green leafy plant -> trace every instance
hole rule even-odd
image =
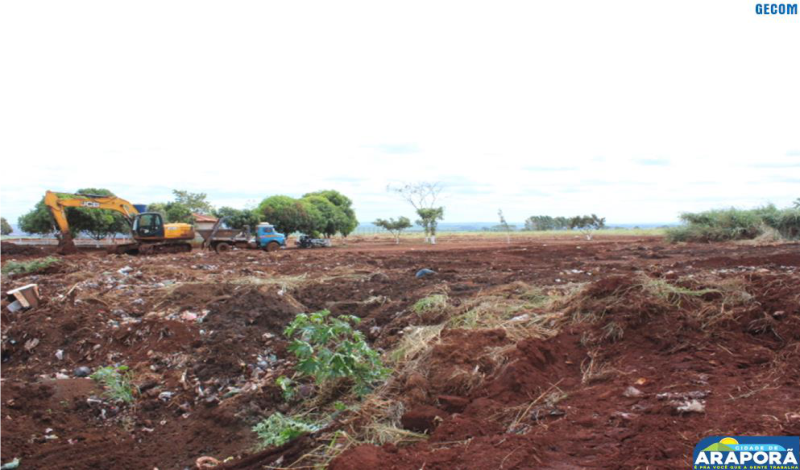
[[[53,265],[60,263],[60,259],[55,257],[47,257],[26,261],[9,261],[3,266],[3,270],[6,274],[11,275],[28,274],[42,271]]]
[[[279,412],[275,412],[267,418],[255,425],[252,429],[258,436],[262,448],[280,446],[304,434],[316,432],[321,428],[318,425],[304,422],[293,418],[285,416]]]
[[[132,384],[132,380],[133,376],[126,366],[120,366],[116,367],[109,366],[100,368],[93,373],[90,378],[103,385],[105,389],[105,395],[110,399],[129,403],[134,402],[135,388]]]
[[[296,393],[296,387],[294,381],[290,378],[283,376],[276,379],[276,384],[280,387],[283,395],[284,400],[291,401],[295,397]]]
[[[348,315],[332,317],[329,311],[325,310],[310,314],[299,314],[285,330],[285,335],[292,340],[287,349],[297,357],[296,373],[301,377],[312,377],[318,386],[334,379],[349,378],[354,381],[354,390],[360,397],[369,392],[376,383],[386,378],[390,371],[384,367],[378,353],[369,347],[362,333],[352,327],[361,321],[356,317]]]

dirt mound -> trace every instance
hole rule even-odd
[[[44,255],[45,251],[41,247],[26,245],[15,244],[10,242],[2,242],[0,245],[0,252],[3,256],[14,255],[22,255],[27,256]]]

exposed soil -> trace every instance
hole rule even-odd
[[[330,464],[331,469],[687,468],[694,444],[709,434],[800,435],[800,244],[668,244],[651,237],[602,237],[590,242],[568,238],[518,240],[510,245],[486,238],[444,240],[435,247],[358,238],[328,250],[202,252],[134,258],[91,251],[65,257],[57,270],[16,278],[3,277],[3,293],[20,285],[38,283],[43,300],[38,308],[11,313],[2,299],[2,463],[21,458],[23,469],[194,469],[198,457],[233,460],[218,468],[286,467],[332,438],[332,431],[340,429],[357,438],[369,407],[369,396],[360,411],[347,411],[324,430],[278,448],[258,451],[251,427],[275,411],[292,414],[274,380],[294,369],[282,331],[297,313],[326,309],[363,318],[359,328],[388,359],[413,331],[444,325],[415,360],[415,368],[398,363],[380,400],[398,404],[396,425],[428,438],[375,445],[373,442],[335,442],[328,447],[343,450]],[[92,379],[75,377],[74,369],[128,365],[138,390],[132,405],[112,401]],[[447,295],[447,308],[421,314],[411,307],[434,292]],[[2,261],[47,255],[2,244]],[[494,315],[503,321],[472,316],[479,301],[492,298],[480,315]],[[437,274],[417,279],[415,273],[427,267]],[[337,395],[358,410],[356,397]]]

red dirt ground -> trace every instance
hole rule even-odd
[[[431,349],[425,372],[408,378],[396,397],[406,407],[401,422],[409,430],[431,434],[427,440],[407,445],[353,445],[331,462],[330,469],[368,469],[687,468],[694,443],[709,434],[800,435],[800,243],[757,246],[738,244],[667,244],[656,238],[614,236],[590,241],[563,238],[519,240],[510,245],[490,239],[447,239],[435,247],[360,238],[328,250],[237,251],[221,255],[200,252],[149,257],[112,256],[94,252],[70,256],[48,274],[3,278],[3,292],[30,282],[38,283],[44,299],[37,309],[9,314],[2,302],[2,462],[21,457],[23,469],[146,468],[173,469],[194,468],[198,456],[235,457],[225,468],[286,467],[320,441],[318,436],[300,438],[281,449],[255,452],[251,426],[274,411],[290,412],[273,380],[293,367],[281,331],[296,313],[326,308],[363,317],[361,328],[380,349],[391,350],[408,327],[446,321],[450,312],[428,318],[410,313],[411,304],[433,292],[447,291],[454,311],[486,293],[521,282],[548,290],[584,286],[553,308],[566,319],[559,333],[549,338],[512,338],[505,330],[445,328]],[[128,364],[141,391],[134,404],[121,406],[103,398],[103,391],[90,379],[72,378],[77,367]],[[660,280],[701,294],[689,295],[668,291],[662,298],[643,288],[641,279]],[[2,261],[46,255],[5,249]],[[677,407],[695,398],[704,404],[704,412],[683,412]],[[439,274],[416,280],[414,272],[426,266]],[[733,297],[719,285],[735,286]]]

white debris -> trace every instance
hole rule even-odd
[[[630,398],[641,397],[644,393],[638,389],[632,386],[629,386],[623,393],[624,396]]]
[[[705,413],[705,404],[699,400],[693,399],[691,400],[677,404],[676,408],[679,412],[684,413]]]
[[[56,358],[60,361],[61,360],[63,360],[63,350],[60,349],[55,352],[55,354]]]

